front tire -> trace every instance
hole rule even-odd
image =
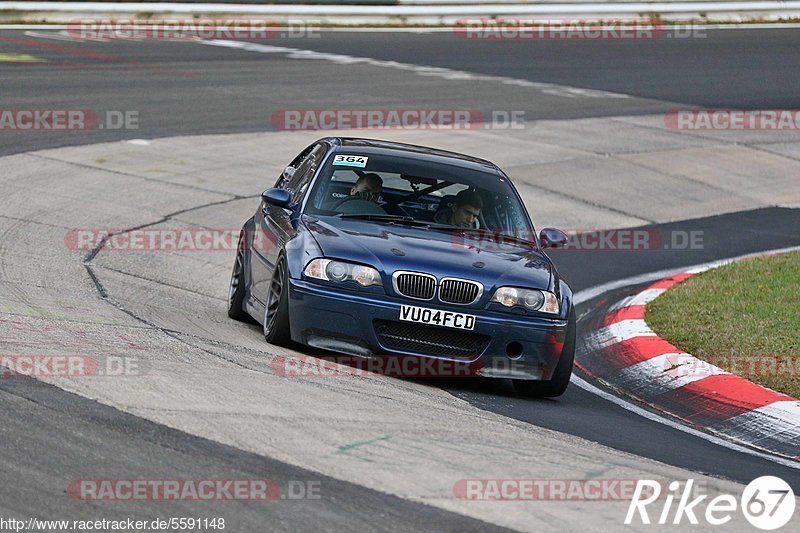
[[[228,316],[233,319],[240,321],[252,321],[251,317],[244,311],[245,286],[244,279],[244,260],[245,238],[245,230],[243,229],[240,234],[237,246],[236,257],[233,268],[229,287],[228,310]]]
[[[576,321],[574,307],[570,312],[566,337],[558,363],[551,379],[546,381],[524,380],[512,380],[515,391],[522,396],[537,398],[549,398],[561,396],[567,389],[573,368],[576,336]]]
[[[286,347],[291,346],[291,340],[289,318],[289,297],[288,274],[285,259],[281,257],[277,263],[269,290],[263,325],[265,340],[271,344]]]

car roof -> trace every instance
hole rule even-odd
[[[496,173],[502,173],[498,166],[491,162],[483,159],[459,153],[423,146],[384,140],[348,137],[336,137],[325,139],[333,144],[341,147],[342,151],[351,152],[355,149],[367,155],[371,154],[404,157],[411,156],[415,159],[448,164]]]

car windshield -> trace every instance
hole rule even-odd
[[[507,178],[488,168],[484,170],[442,163],[434,163],[413,158],[382,155],[361,155],[355,154],[338,154],[328,159],[312,189],[304,213],[341,218],[358,218],[372,221],[414,225],[425,225],[435,228],[465,228],[488,231],[530,240],[532,229],[525,209]]]

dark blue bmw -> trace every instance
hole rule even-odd
[[[547,227],[537,236],[521,198],[504,172],[488,161],[451,152],[393,142],[351,138],[323,138],[302,151],[284,171],[273,188],[264,191],[259,209],[242,227],[229,292],[229,316],[237,320],[258,320],[269,343],[286,346],[294,342],[328,351],[367,358],[409,357],[463,363],[477,376],[512,379],[516,391],[527,396],[552,397],[561,395],[569,384],[575,346],[575,316],[570,289],[542,249],[565,244],[565,234]]]

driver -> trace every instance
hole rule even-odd
[[[358,198],[376,203],[378,203],[381,199],[383,180],[378,174],[372,173],[366,173],[361,175],[350,190],[350,198]]]
[[[483,207],[483,198],[473,189],[466,189],[459,192],[456,196],[450,210],[445,210],[435,216],[435,222],[463,228],[478,228],[478,218]]]

